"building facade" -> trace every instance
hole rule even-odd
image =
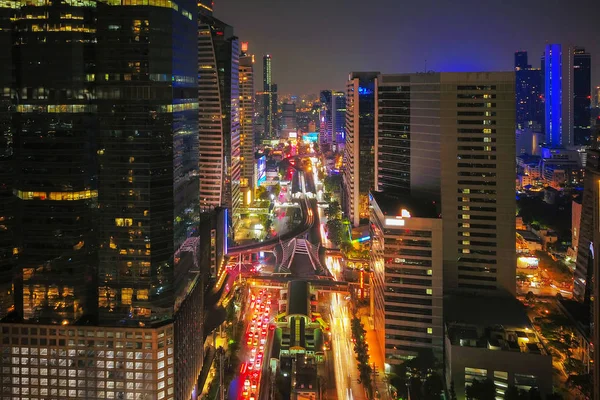
[[[233,28],[210,15],[200,14],[199,21],[198,47],[199,51],[198,71],[199,79],[198,92],[199,104],[200,166],[203,172],[200,177],[200,189],[201,207],[203,211],[209,211],[221,205],[232,209],[233,223],[241,205],[240,181],[241,177],[241,164],[239,98],[239,59],[240,51],[238,38],[233,35]]]
[[[591,141],[590,111],[591,97],[591,57],[582,47],[566,46],[559,44],[548,44],[545,49],[544,55],[542,59],[542,68],[544,76],[545,121],[546,145],[550,147],[567,147],[575,145],[589,145]]]
[[[573,296],[577,301],[589,305],[594,294],[594,270],[597,270],[595,257],[597,244],[597,235],[598,219],[597,200],[600,194],[598,184],[600,180],[600,150],[596,149],[590,149],[587,153],[587,160],[584,178],[584,189],[581,207],[578,235],[576,267],[574,274]]]
[[[514,222],[515,122],[514,73],[438,73],[383,75],[377,77],[377,98],[375,145],[375,189],[389,193],[407,193],[416,198],[433,198],[440,202],[444,223],[444,287],[449,290],[484,291],[504,290],[515,294],[515,229]]]
[[[442,221],[434,202],[425,202],[405,196],[394,198],[380,192],[374,192],[371,196],[371,215],[370,220],[372,285],[371,310],[379,341],[384,350],[383,357],[386,363],[395,364],[416,356],[424,349],[430,349],[441,361],[443,345],[443,268]]]
[[[263,57],[263,91],[262,96],[264,123],[264,138],[271,139],[275,138],[277,135],[277,85],[274,84],[272,78],[272,56],[268,54]]]
[[[447,296],[444,301],[445,324],[444,353],[446,387],[453,387],[457,399],[466,399],[467,388],[477,381],[491,380],[494,386],[495,398],[505,398],[513,388],[527,392],[535,388],[543,398],[553,393],[553,379],[552,356],[547,350],[531,325],[520,302],[513,297]]]
[[[241,159],[241,172],[240,187],[244,204],[249,204],[252,199],[252,193],[254,178],[254,164],[255,138],[254,134],[255,120],[254,70],[254,55],[248,54],[248,46],[247,42],[243,42],[239,62],[240,66],[239,79],[240,101],[240,137]]]
[[[375,82],[378,72],[352,72],[347,83],[346,110],[346,142],[343,159],[343,183],[342,200],[344,212],[354,226],[358,225],[361,219],[369,219],[369,208],[368,192],[372,189],[374,182],[374,159],[373,155],[375,123]]]
[[[523,130],[528,129],[537,132],[541,132],[544,127],[544,107],[542,85],[542,72],[540,68],[534,68],[528,64],[528,56],[526,51],[515,52],[516,102],[516,123],[517,129]]]
[[[129,0],[58,2],[41,1],[11,3],[11,9],[1,8],[2,32],[9,31],[13,40],[1,42],[7,70],[5,92],[12,93],[10,115],[0,107],[0,122],[11,125],[7,132],[14,143],[14,181],[11,188],[15,206],[15,220],[23,228],[14,238],[13,303],[2,322],[1,365],[3,398],[149,398],[186,399],[193,397],[203,358],[202,308],[203,290],[198,266],[199,172],[198,112],[197,3],[192,1],[137,3]]]
[[[345,122],[346,102],[344,93],[330,90],[325,90],[320,92],[320,115],[319,138],[322,149],[330,149],[340,151],[343,147],[345,139]]]

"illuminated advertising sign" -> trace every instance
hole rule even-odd
[[[257,181],[257,185],[260,185],[266,181],[266,158],[265,156],[261,156],[261,157],[257,159],[257,168],[256,173]]]
[[[539,264],[539,260],[537,257],[527,256],[522,256],[517,258],[517,266],[518,268],[527,269],[537,269]]]
[[[405,224],[405,223],[404,219],[398,218],[386,218],[385,221],[385,225],[388,226],[404,226]]]
[[[318,141],[319,132],[311,132],[303,135],[303,139],[302,137],[304,143],[314,143]]]

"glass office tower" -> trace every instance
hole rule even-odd
[[[13,305],[0,323],[3,338],[0,351],[28,356],[0,358],[3,396],[36,399],[43,398],[114,399],[141,398],[185,399],[194,397],[203,359],[202,294],[198,265],[199,175],[197,60],[197,7],[196,1],[139,0],[30,0],[0,3],[0,40],[3,68],[0,116],[3,132],[0,150],[0,174],[4,179],[0,194],[6,197],[8,184],[15,204],[15,236],[11,253],[0,228],[0,245],[4,255],[15,255]],[[2,209],[1,221],[9,221],[10,210]],[[0,259],[0,271],[6,271],[4,259]]]
[[[97,259],[97,237],[98,227],[94,219],[98,209],[98,184],[96,162],[96,138],[97,110],[95,81],[96,71],[95,45],[96,35],[96,2],[86,1],[59,6],[51,1],[26,2],[15,14],[12,26],[14,37],[13,55],[15,106],[12,123],[15,143],[15,179],[13,190],[16,200],[17,219],[20,229],[16,230],[16,253],[18,253],[18,269],[14,280],[16,313],[26,321],[49,323],[72,323],[85,316],[94,317],[96,308],[95,266]]]

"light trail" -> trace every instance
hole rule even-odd
[[[346,303],[337,292],[331,298],[331,325],[333,341],[333,349],[335,362],[334,366],[338,399],[345,400],[366,400],[363,387],[358,382],[358,375],[357,364],[352,346],[352,342],[348,339],[352,336],[351,329],[351,324]]]

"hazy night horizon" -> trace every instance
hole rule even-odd
[[[266,53],[273,56],[273,81],[279,85],[280,93],[309,94],[325,88],[343,89],[349,72],[374,70],[386,73],[407,73],[428,70],[440,72],[493,71],[512,71],[514,51],[524,50],[529,52],[529,63],[538,68],[545,43],[560,43],[581,46],[593,55],[600,53],[600,42],[589,35],[600,14],[600,2],[585,0],[572,7],[567,2],[532,0],[523,2],[512,0],[497,5],[471,0],[438,4],[431,0],[403,3],[392,0],[378,0],[367,2],[357,0],[327,1],[280,2],[265,0],[215,0],[215,16],[226,21],[235,27],[235,35],[250,43],[250,52],[259,58]],[[592,86],[600,83],[600,63],[592,62]],[[256,62],[257,73],[262,74],[262,64]]]

